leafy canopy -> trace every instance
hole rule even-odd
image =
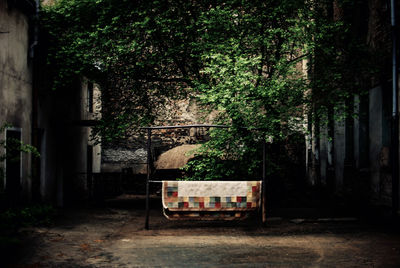
[[[104,141],[111,141],[117,138],[122,138],[138,126],[150,124],[157,116],[158,112],[169,99],[185,97],[189,94],[197,96],[199,104],[209,111],[217,111],[215,122],[233,126],[227,130],[215,130],[211,133],[212,139],[201,148],[203,157],[194,161],[186,168],[196,178],[204,178],[204,170],[214,178],[247,174],[257,174],[260,156],[260,141],[271,137],[279,141],[301,130],[303,116],[312,95],[306,91],[321,84],[310,84],[309,74],[312,70],[307,62],[315,56],[315,52],[324,53],[317,44],[340,30],[340,25],[324,18],[316,2],[320,5],[322,1],[292,0],[244,1],[235,0],[215,1],[165,1],[97,0],[58,0],[53,4],[44,7],[42,24],[49,37],[47,64],[53,88],[59,89],[68,88],[75,75],[82,75],[99,84],[102,90],[103,117],[96,129]],[[327,54],[332,53],[332,48],[326,47]],[[260,128],[264,131],[251,131]],[[237,161],[242,163],[239,167]]]

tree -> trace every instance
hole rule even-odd
[[[200,63],[200,54],[197,47],[198,33],[197,17],[211,4],[204,2],[200,4],[183,1],[141,1],[117,0],[83,1],[61,0],[44,8],[42,26],[49,36],[48,63],[49,71],[53,76],[53,88],[68,88],[68,83],[77,74],[85,76],[101,85],[103,102],[108,104],[103,106],[103,119],[95,130],[102,136],[103,142],[118,138],[123,138],[125,134],[140,125],[147,125],[155,119],[157,112],[169,98],[177,98],[185,95],[194,78],[199,77]]]
[[[201,148],[202,158],[193,162],[187,169],[199,174],[205,170],[214,178],[239,174],[257,173],[260,148],[257,142],[271,137],[278,142],[302,130],[303,119],[315,94],[310,94],[310,89],[320,88],[323,93],[325,80],[313,79],[314,69],[305,62],[324,56],[333,57],[337,51],[335,47],[326,44],[332,36],[344,29],[344,25],[329,19],[320,7],[324,5],[324,1],[289,0],[249,1],[230,0],[220,1],[193,1],[59,0],[52,5],[46,6],[43,13],[43,28],[49,33],[48,66],[54,82],[53,88],[69,88],[67,83],[75,75],[83,75],[100,84],[102,92],[103,118],[94,131],[106,141],[122,138],[138,126],[150,124],[168,99],[184,97],[188,94],[195,94],[206,110],[218,110],[216,122],[233,126],[227,130],[215,130],[211,133],[212,139]],[[342,64],[333,65],[331,76],[338,78]],[[335,96],[336,85],[332,85],[328,91]],[[242,161],[241,166],[235,165],[236,161]]]
[[[207,164],[204,168],[211,177],[237,176],[241,177],[259,173],[261,140],[272,136],[277,143],[301,127],[304,105],[306,101],[307,77],[299,63],[312,54],[312,38],[313,28],[311,6],[303,1],[265,1],[237,4],[232,3],[212,9],[202,16],[202,23],[208,32],[202,40],[204,45],[202,56],[204,64],[202,71],[207,77],[207,81],[196,84],[200,100],[205,106],[219,111],[218,122],[233,126],[228,130],[217,130],[212,134],[212,138],[203,148],[203,152],[209,156]],[[214,168],[221,159],[235,159],[223,172]],[[192,162],[189,171],[196,171],[206,160]],[[208,176],[202,172],[200,177]],[[263,131],[253,131],[260,128]],[[240,165],[235,164],[240,161]]]

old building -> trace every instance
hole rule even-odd
[[[32,29],[30,18],[35,15],[35,1],[10,1],[2,0],[0,3],[0,125],[9,124],[11,125],[0,134],[0,140],[5,140],[13,138],[21,141],[27,144],[31,144],[32,132],[32,58],[28,56],[33,44],[30,33]],[[31,158],[29,154],[22,154],[22,156],[17,162],[5,161],[1,164],[5,171],[5,177],[1,184],[1,188],[14,198],[24,197],[24,199],[31,199],[31,193],[32,184],[31,175]],[[0,148],[2,156],[6,152],[4,148]]]
[[[23,0],[0,0],[0,125],[10,124],[0,135],[0,140],[16,139],[36,147],[41,157],[35,157],[28,153],[18,153],[16,159],[12,161],[6,160],[0,163],[1,167],[5,172],[1,182],[1,192],[6,192],[8,199],[12,199],[18,203],[23,203],[31,201],[42,201],[62,205],[70,201],[81,200],[88,196],[88,181],[87,174],[94,172],[100,172],[100,162],[101,146],[92,140],[90,127],[95,120],[99,119],[101,110],[100,99],[100,91],[97,85],[83,78],[77,78],[73,87],[66,91],[54,91],[45,87],[46,74],[42,70],[44,46],[46,40],[40,40],[39,30],[37,24],[39,12],[39,1]],[[2,146],[0,155],[8,154],[16,152],[7,152]]]
[[[40,167],[38,175],[40,178],[40,195],[42,199],[51,202],[55,202],[59,205],[64,205],[66,201],[67,203],[82,200],[88,197],[88,179],[93,172],[100,172],[101,149],[100,145],[91,136],[91,126],[101,117],[100,92],[98,86],[85,79],[76,79],[73,88],[66,90],[56,90],[42,89],[39,94],[37,108],[38,112],[37,133],[38,131],[37,146],[41,155],[39,163]]]
[[[388,212],[399,207],[398,198],[400,191],[397,184],[392,179],[392,165],[399,167],[399,163],[391,162],[391,152],[398,154],[393,144],[391,135],[392,123],[392,45],[392,30],[390,26],[390,17],[391,5],[386,1],[376,1],[357,2],[351,10],[347,10],[338,4],[338,1],[332,1],[334,19],[342,20],[352,24],[350,31],[359,38],[368,49],[370,67],[379,70],[367,76],[354,75],[353,83],[363,87],[360,94],[356,94],[353,99],[343,100],[344,108],[349,110],[351,115],[339,119],[331,110],[327,121],[310,125],[311,136],[307,143],[307,176],[310,184],[329,188],[331,192],[344,196],[354,205],[367,207],[369,205],[387,208]]]

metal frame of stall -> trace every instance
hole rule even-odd
[[[146,166],[147,164],[146,189],[146,205],[145,228],[147,230],[149,230],[149,222],[150,200],[150,191],[149,187],[150,183],[160,183],[163,181],[155,181],[151,180],[151,160],[152,162],[151,153],[151,144],[152,130],[173,129],[181,129],[188,128],[186,129],[195,128],[230,128],[230,126],[223,125],[201,124],[197,124],[193,125],[184,125],[164,126],[160,126],[142,127],[143,130],[147,130],[147,161]],[[266,142],[263,138],[263,158],[262,181],[262,192],[261,196],[262,200],[262,222],[265,223],[266,221]],[[252,129],[253,130],[265,130],[260,128]]]

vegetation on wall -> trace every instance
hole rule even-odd
[[[16,156],[11,155],[7,155],[7,151],[12,152],[31,153],[34,157],[39,157],[40,155],[36,147],[25,143],[20,140],[12,138],[8,138],[7,140],[0,140],[0,194],[4,189],[4,181],[5,177],[4,170],[4,161],[8,160],[11,161],[18,161],[19,159],[20,155]],[[8,123],[0,124],[0,133],[4,133],[5,130],[12,127],[12,125]],[[17,157],[18,159],[14,159]]]
[[[51,86],[56,89],[68,88],[68,83],[76,75],[83,75],[99,84],[102,90],[103,116],[95,131],[105,142],[123,137],[138,126],[150,124],[168,99],[180,98],[190,94],[196,95],[206,111],[218,111],[215,123],[231,125],[229,129],[211,131],[212,139],[199,150],[202,155],[186,168],[193,178],[204,178],[203,173],[210,174],[209,178],[217,178],[242,174],[257,174],[259,167],[261,140],[272,139],[278,143],[299,132],[303,132],[304,115],[312,108],[316,94],[329,94],[336,97],[338,93],[348,94],[342,83],[332,83],[344,79],[341,67],[353,63],[342,59],[338,53],[348,52],[350,46],[346,45],[341,50],[335,45],[338,38],[346,38],[347,25],[340,20],[333,20],[327,11],[331,8],[332,1],[306,1],[302,0],[266,1],[242,1],[236,0],[214,1],[193,1],[60,0],[43,8],[42,27],[49,36],[48,57],[48,72],[54,82]],[[323,72],[314,68],[324,65],[331,66]]]

